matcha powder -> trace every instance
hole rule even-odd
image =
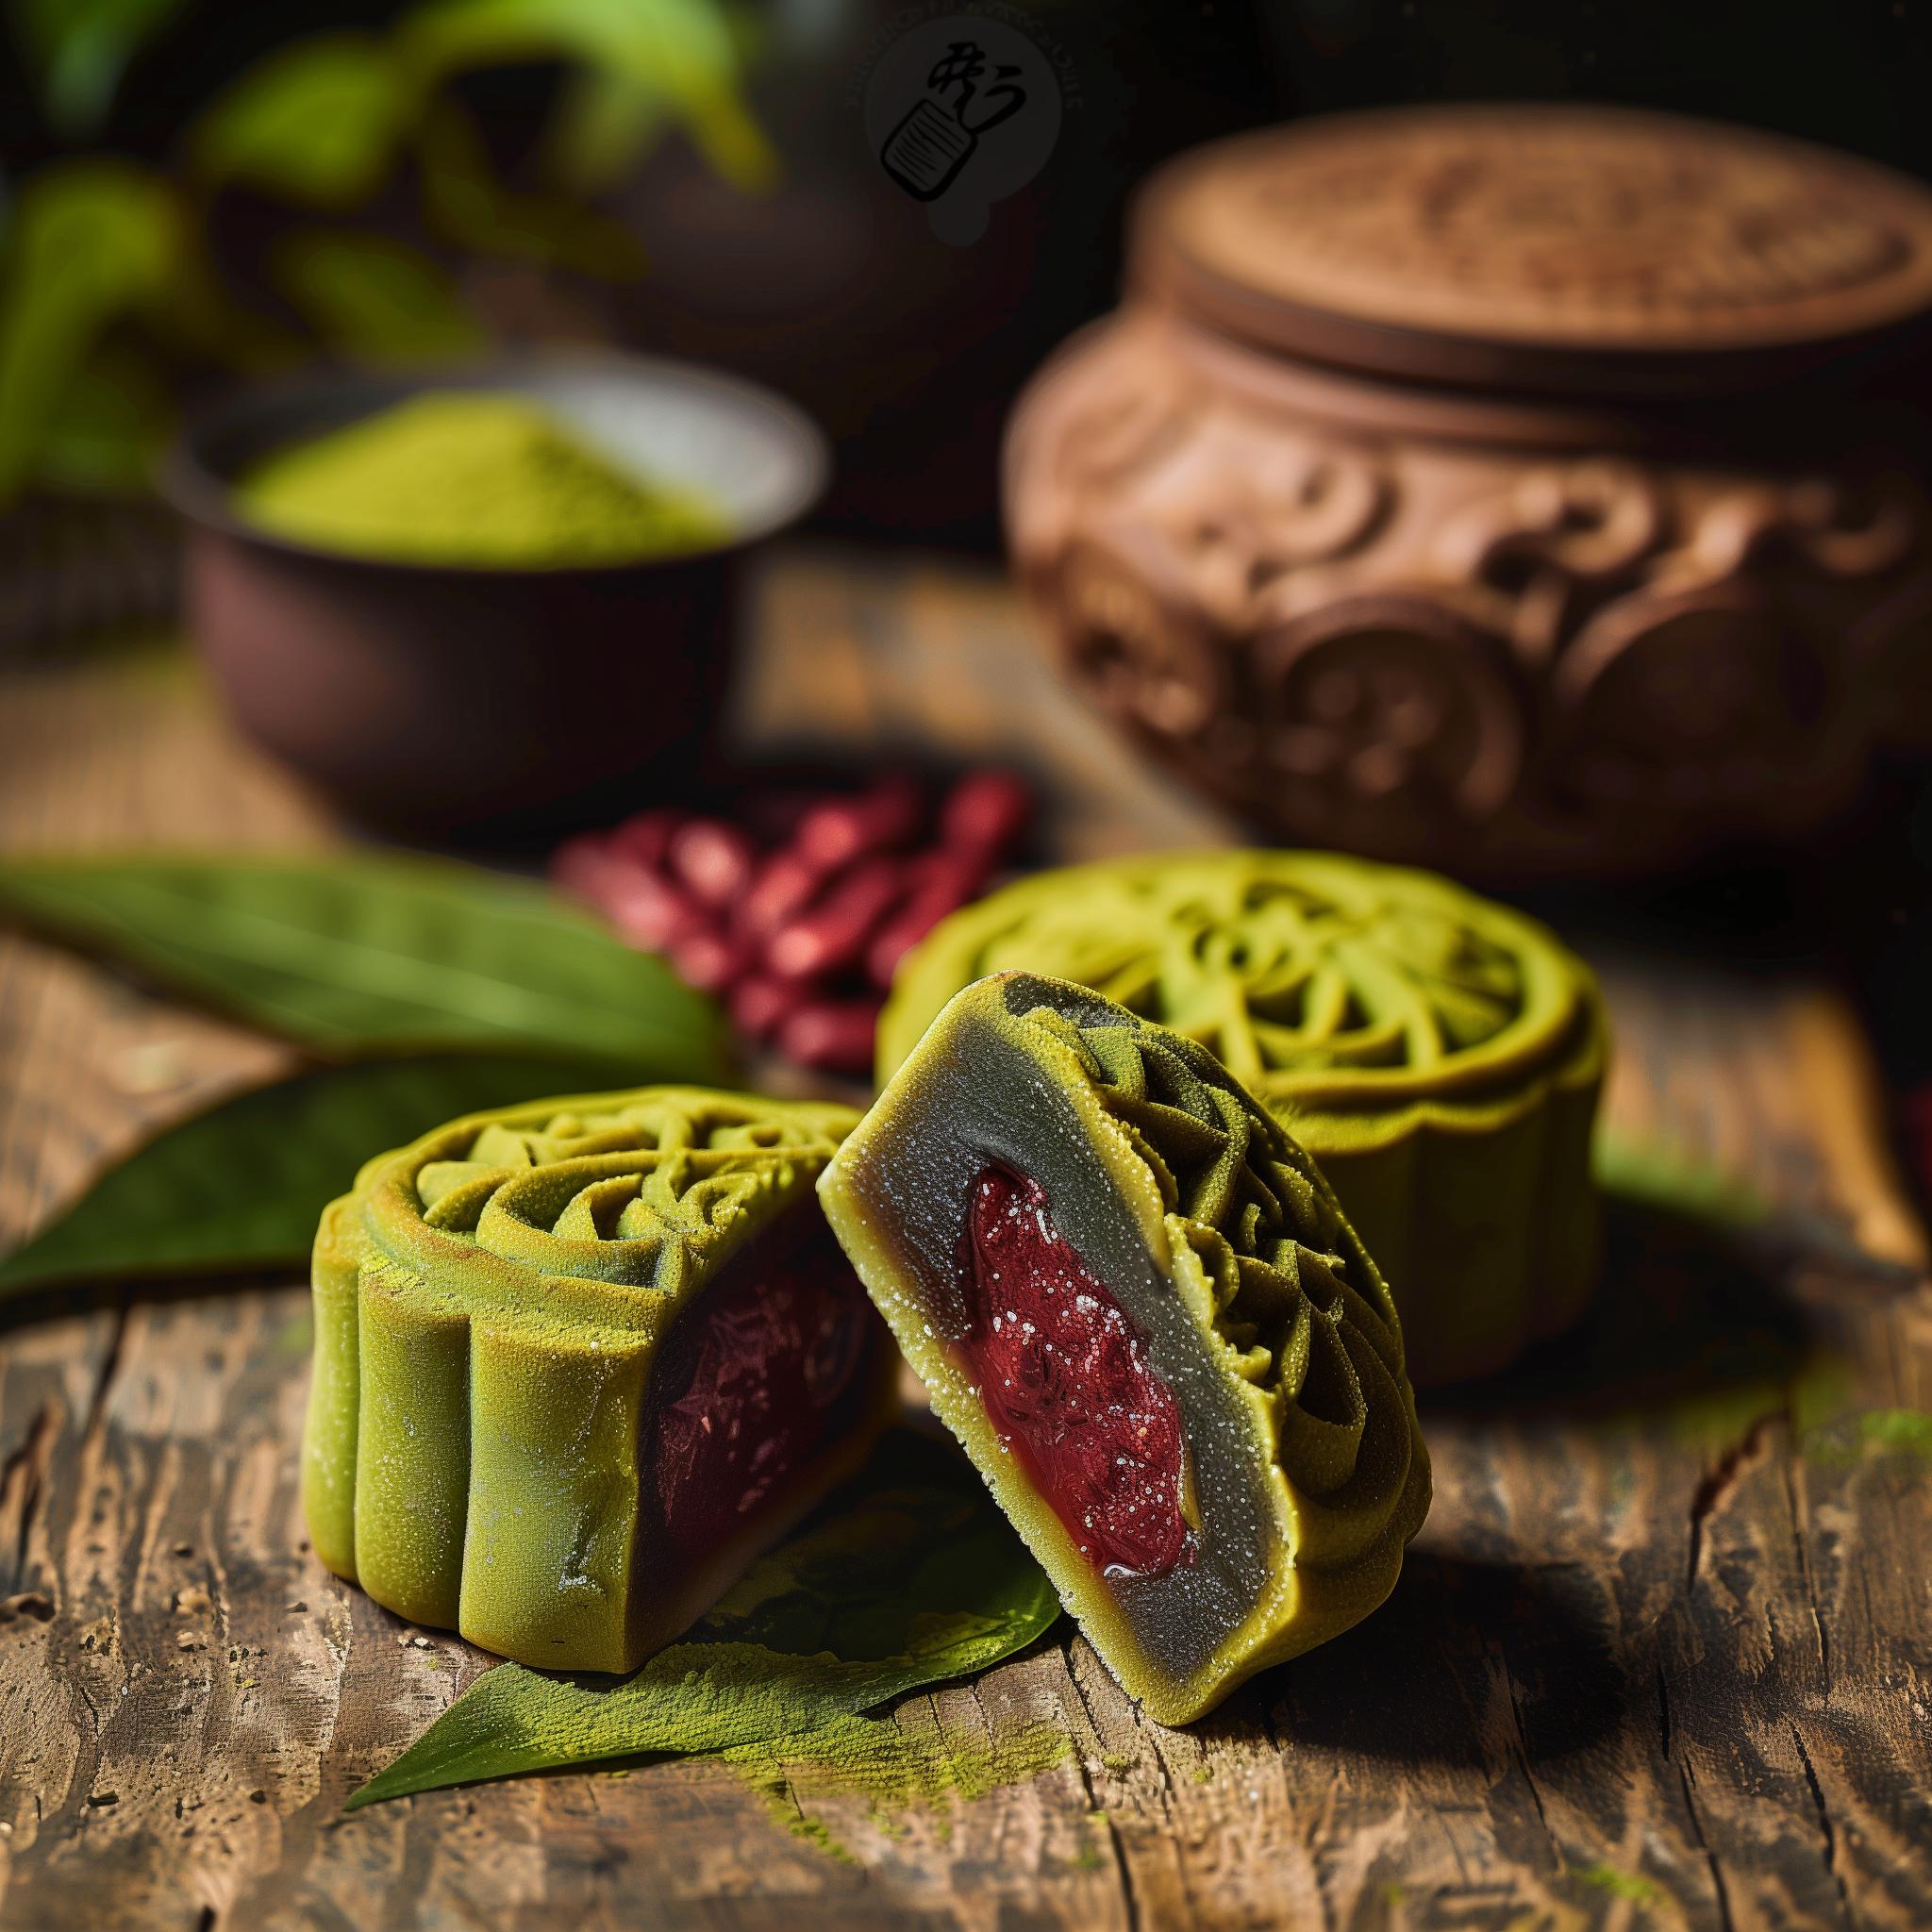
[[[538,406],[509,394],[433,391],[265,458],[238,484],[232,499],[238,513],[265,531],[317,547],[379,560],[503,569],[620,563],[713,546],[729,536],[723,511],[696,491],[639,477],[582,441]]]
[[[844,1715],[809,1733],[764,1740],[730,1748],[719,1755],[752,1783],[789,1829],[843,1860],[858,1861],[812,1806],[820,1799],[856,1799],[864,1804],[874,1825],[894,1836],[898,1815],[916,1808],[936,1818],[941,1841],[950,1838],[950,1799],[977,1799],[998,1787],[1029,1781],[1073,1757],[1072,1740],[1042,1720],[998,1727],[985,1740],[902,1727],[894,1719]]]

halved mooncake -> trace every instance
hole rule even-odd
[[[325,1210],[314,1251],[315,1368],[304,1445],[304,1503],[320,1557],[391,1609],[535,1666],[616,1672],[631,1669],[710,1604],[748,1562],[862,1459],[886,1414],[897,1368],[891,1342],[819,1210],[812,1185],[858,1117],[848,1109],[694,1090],[662,1088],[541,1103],[459,1120],[365,1166],[353,1191]]]
[[[1019,969],[1074,980],[1206,1044],[1315,1158],[1397,1298],[1412,1377],[1419,1387],[1488,1372],[1577,1319],[1595,1284],[1598,1214],[1590,1164],[1591,1129],[1608,1052],[1604,1006],[1591,970],[1539,923],[1430,874],[1314,852],[1233,850],[1144,856],[1033,874],[943,920],[901,963],[878,1032],[878,1077],[889,1077],[954,991],[989,973]]]
[[[1391,1296],[1310,1158],[1205,1048],[1072,984],[1015,973],[976,982],[949,1003],[818,1182],[827,1216],[944,1422],[952,1428],[1124,1687],[1163,1723],[1199,1717],[1252,1672],[1302,1652],[1361,1619],[1387,1596],[1429,1502],[1430,1480]]]

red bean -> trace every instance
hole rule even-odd
[[[754,971],[740,977],[728,995],[732,1020],[741,1031],[760,1040],[769,1038],[791,1013],[807,1000],[807,990],[795,982],[786,982]]]
[[[711,929],[701,928],[682,934],[670,947],[671,963],[687,984],[702,991],[716,993],[725,991],[743,974],[751,961],[744,945]]]
[[[865,966],[869,982],[882,992],[890,990],[899,962],[955,906],[921,900],[913,902],[905,912],[881,928],[867,949]]]
[[[1033,797],[1025,784],[1009,773],[989,770],[968,774],[954,785],[940,812],[940,836],[946,845],[995,856],[1007,850],[1024,832],[1033,814]]]
[[[944,902],[948,910],[981,894],[992,871],[993,855],[974,849],[937,848],[918,855],[906,862],[905,871],[910,897]]]
[[[611,829],[605,840],[612,856],[625,858],[655,871],[663,865],[672,841],[686,820],[687,814],[672,808],[657,808],[636,814]]]
[[[924,803],[918,787],[908,778],[886,779],[856,797],[828,801],[810,809],[799,823],[791,848],[821,872],[831,872],[863,857],[901,847],[916,836],[924,817]]]
[[[889,777],[854,795],[756,790],[724,820],[662,808],[638,813],[607,834],[570,840],[552,858],[553,878],[595,904],[630,943],[664,952],[686,982],[724,998],[738,1027],[808,1066],[855,1074],[869,1068],[878,999],[854,991],[867,981],[883,990],[903,957],[940,919],[982,891],[998,858],[1022,832],[1032,808],[1027,788],[1008,773],[970,773],[952,787],[938,816],[938,843],[913,850],[928,817],[924,792],[905,776]]]
[[[702,911],[675,888],[650,872],[630,864],[613,864],[596,895],[597,902],[623,938],[632,944],[648,950],[664,950],[707,924]]]
[[[734,799],[732,812],[735,822],[741,824],[762,848],[773,849],[791,844],[804,817],[835,795],[822,787],[781,783],[748,791]]]
[[[795,852],[785,850],[767,857],[760,864],[739,907],[736,923],[748,936],[760,941],[770,938],[804,909],[822,886],[822,874]]]
[[[780,1052],[799,1063],[825,1071],[862,1074],[870,1070],[879,1002],[875,999],[816,1002],[797,1008],[780,1025],[776,1043]]]
[[[916,881],[913,892],[877,929],[867,948],[864,964],[868,979],[882,991],[889,990],[899,961],[938,922],[977,895],[983,888],[990,870],[989,862],[975,855],[944,852],[923,855],[907,867]]]
[[[883,927],[867,949],[865,967],[868,982],[881,992],[889,991],[899,962],[937,922],[936,916],[930,919],[903,917]]]
[[[592,903],[632,945],[659,950],[703,923],[699,910],[677,889],[632,860],[613,856],[606,840],[589,835],[571,841],[553,857],[551,872],[556,883]]]
[[[601,905],[603,886],[612,874],[608,840],[602,834],[583,834],[566,841],[552,853],[548,871],[555,884]]]
[[[855,866],[816,903],[778,930],[765,948],[764,960],[771,973],[788,979],[808,979],[838,972],[858,963],[876,927],[903,895],[905,889],[904,868],[894,859],[878,856]]]
[[[744,895],[756,864],[756,847],[745,832],[728,822],[713,819],[694,819],[676,830],[670,841],[665,858],[673,876],[702,903],[714,908],[730,908]]]

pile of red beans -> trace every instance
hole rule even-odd
[[[968,774],[938,797],[909,778],[887,777],[854,794],[771,793],[749,799],[729,818],[657,808],[559,846],[551,865],[557,882],[596,905],[631,944],[665,955],[687,983],[723,998],[740,1032],[805,1066],[856,1075],[870,1071],[875,1019],[898,961],[941,918],[980,894],[1027,828],[1032,796],[1017,777],[991,770]]]

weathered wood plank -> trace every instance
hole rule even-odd
[[[342,1819],[339,1803],[490,1661],[446,1635],[412,1632],[322,1572],[306,1548],[294,1491],[307,1314],[297,1286],[88,1302],[0,1322],[0,1926],[22,1927],[891,1926],[917,1927],[1912,1925],[1932,1922],[1932,1453],[1915,1418],[1932,1407],[1932,1299],[1914,1275],[1924,1239],[1897,1196],[1842,1008],[1805,989],[1762,989],[1635,958],[1605,962],[1625,1047],[1610,1097],[1617,1120],[1722,1161],[1800,1218],[1731,1243],[1620,1218],[1603,1305],[1589,1329],[1519,1371],[1427,1406],[1439,1500],[1393,1600],[1362,1628],[1258,1682],[1187,1733],[1146,1724],[1076,1638],[900,1708],[895,1722],[969,1757],[991,1737],[1045,1723],[1069,1740],[1061,1766],[935,1814],[883,1815],[803,1765],[777,1804],[724,1767],[673,1763],[436,1794]],[[1141,778],[1040,672],[1005,592],[915,565],[869,574],[811,557],[772,581],[740,717],[748,740],[891,738],[1062,766],[1053,849],[1071,855],[1213,836],[1213,822]],[[0,840],[13,844],[313,838],[326,825],[290,786],[231,745],[191,681],[112,665],[39,674],[0,696]],[[25,942],[0,938],[0,1240],[25,1231],[150,1122],[285,1062],[280,1050]],[[783,1827],[787,1800],[850,1852],[848,1863]]]

